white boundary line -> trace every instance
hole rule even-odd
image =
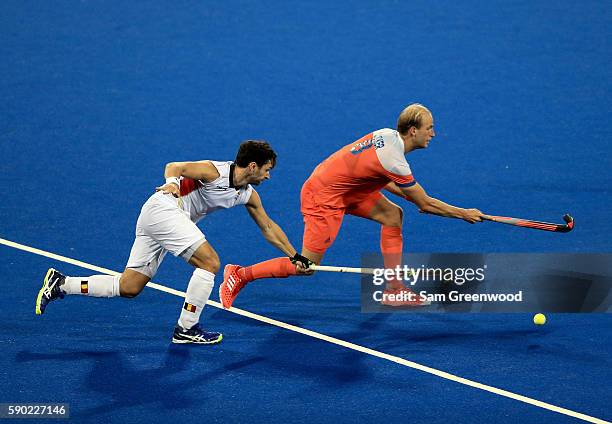
[[[321,340],[383,359],[418,370],[452,381],[535,406],[572,417],[589,422],[601,424],[612,424],[607,421],[531,398],[461,377],[401,358],[358,345],[320,333],[299,327],[237,308],[233,307],[227,311],[243,316]],[[106,274],[118,276],[118,272],[28,246],[0,238],[0,244],[17,249]],[[185,297],[185,293],[168,287],[150,282],[148,286],[155,289],[181,297]],[[222,309],[222,305],[218,302],[209,300],[206,304]]]

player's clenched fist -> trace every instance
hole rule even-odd
[[[464,209],[464,211],[462,219],[470,223],[482,222],[483,213],[480,210],[476,209]]]

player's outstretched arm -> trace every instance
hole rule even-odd
[[[442,216],[462,219],[470,223],[482,222],[483,213],[477,209],[466,209],[453,206],[432,197],[430,197],[420,185],[417,183],[410,187],[399,187],[399,188],[406,199],[413,203],[419,208],[420,212]]]
[[[264,208],[260,197],[257,192],[253,190],[249,200],[246,205],[247,210],[249,214],[261,230],[262,234],[267,241],[285,254],[290,257],[294,257],[297,252],[288,239],[284,232],[267,214]]]

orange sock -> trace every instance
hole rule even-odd
[[[401,265],[402,259],[403,239],[401,227],[396,227],[382,226],[380,238],[380,246],[384,261],[385,268],[390,269],[394,269],[399,265]],[[396,289],[405,287],[401,280],[392,280],[388,282],[387,288],[392,289]]]
[[[297,273],[295,265],[286,257],[279,257],[264,262],[258,263],[248,267],[242,268],[237,271],[240,278],[247,282],[250,282],[258,279],[267,278],[286,278]]]

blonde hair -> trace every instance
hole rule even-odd
[[[431,115],[431,113],[426,107],[421,104],[417,103],[413,103],[405,108],[401,113],[398,119],[397,126],[397,130],[400,134],[405,135],[411,127],[421,128],[423,119],[424,113],[425,112]]]

